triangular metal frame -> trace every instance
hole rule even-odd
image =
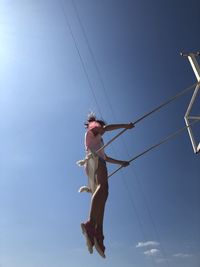
[[[199,114],[196,116],[191,116],[190,113],[192,109],[194,103],[199,91],[200,87],[200,85],[198,84],[195,89],[189,104],[185,115],[184,118],[188,131],[192,145],[195,154],[200,152],[200,143],[197,143],[194,136],[191,125],[191,121],[198,120],[200,120],[200,118]],[[196,59],[196,57],[200,55],[200,52],[196,52],[198,53],[181,53],[181,56],[187,56],[188,59],[191,65],[196,77],[198,82],[200,82],[200,68],[198,63]]]

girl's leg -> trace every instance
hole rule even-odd
[[[96,190],[94,194],[93,193],[91,208],[90,217],[90,221],[92,221],[95,225],[94,245],[99,254],[104,258],[105,258],[105,247],[103,242],[104,238],[103,233],[103,222],[105,206],[108,195],[108,181],[106,163],[100,160],[99,159],[99,163],[98,167],[97,172],[96,172],[98,185]]]
[[[82,231],[86,238],[89,251],[90,251],[91,254],[93,250],[93,245],[95,245],[95,247],[101,256],[105,258],[105,253],[104,255],[105,248],[103,242],[103,221],[105,205],[108,195],[108,181],[106,163],[100,160],[99,161],[98,168],[96,173],[97,175],[97,181],[98,185],[92,197],[91,204],[89,219],[89,221],[81,224]]]
[[[103,219],[104,215],[105,205],[108,195],[108,180],[107,176],[108,176],[107,172],[106,163],[100,160],[99,160],[97,172],[96,171],[97,177],[97,181],[98,185],[96,190],[93,195],[92,198],[90,213],[90,221],[102,228],[103,226]]]

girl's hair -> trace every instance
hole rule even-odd
[[[95,113],[91,112],[88,114],[88,116],[87,120],[84,124],[87,129],[88,127],[90,122],[96,121],[97,122],[102,126],[106,125],[106,122],[103,120],[98,120],[96,117]]]

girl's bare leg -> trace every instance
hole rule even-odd
[[[97,182],[98,185],[96,190],[92,196],[90,212],[89,219],[90,220],[85,223],[81,223],[81,225],[82,231],[86,238],[86,243],[88,247],[89,252],[92,253],[93,251],[93,247],[94,245],[96,249],[100,255],[104,258],[105,258],[105,247],[103,243],[103,221],[105,205],[108,195],[108,176],[107,172],[106,163],[99,160],[97,172],[96,170]]]
[[[92,197],[91,207],[90,212],[90,221],[94,223],[96,225],[101,228],[103,228],[103,221],[104,215],[105,205],[108,195],[108,180],[107,176],[108,176],[106,165],[105,163],[100,160],[99,161],[97,172],[97,180],[98,184],[97,188]]]

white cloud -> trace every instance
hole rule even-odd
[[[188,258],[192,257],[192,254],[180,253],[176,253],[178,254],[174,254],[173,256],[179,258]]]
[[[159,252],[159,250],[157,249],[151,249],[144,252],[144,254],[148,256],[154,256],[158,254]]]
[[[158,242],[154,241],[147,241],[145,242],[138,242],[138,245],[137,243],[136,248],[144,247],[153,246],[157,246],[160,244]]]

